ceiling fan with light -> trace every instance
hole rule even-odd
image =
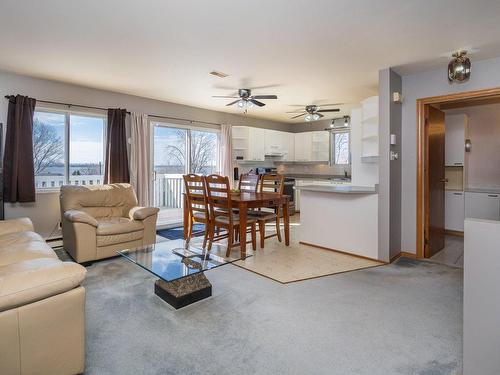
[[[244,109],[245,114],[248,108],[255,106],[262,107],[267,105],[259,100],[277,99],[277,95],[252,95],[251,89],[238,89],[238,93],[234,95],[224,96],[216,95],[211,97],[218,98],[224,98],[237,99],[225,105],[230,106],[237,104],[239,108]]]
[[[314,121],[318,120],[323,117],[324,117],[323,113],[334,112],[338,112],[341,110],[337,108],[331,109],[321,109],[324,107],[341,105],[344,103],[336,103],[332,104],[314,105],[309,105],[301,106],[305,109],[300,110],[290,111],[286,113],[300,113],[297,115],[290,118],[295,119],[304,116],[304,121]]]

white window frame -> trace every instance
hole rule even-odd
[[[107,137],[107,115],[105,111],[97,111],[75,110],[67,108],[53,107],[41,105],[36,105],[34,112],[38,112],[60,114],[65,116],[64,131],[64,176],[62,176],[63,181],[63,185],[70,184],[70,142],[71,126],[70,119],[71,115],[94,117],[102,118],[104,123],[103,136],[103,162],[106,163],[105,153]],[[51,193],[60,191],[60,187],[57,182],[55,187],[41,188],[36,188],[36,193]]]
[[[349,129],[340,129],[331,132],[331,137],[330,141],[331,145],[331,159],[332,165],[337,166],[350,166],[351,164],[351,130]],[[335,139],[335,135],[338,134],[344,134],[342,133],[347,133],[349,137],[348,148],[348,162],[344,164],[338,164],[336,158],[336,153],[335,146],[336,148]]]

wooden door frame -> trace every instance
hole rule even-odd
[[[426,227],[425,228],[427,209],[429,202],[429,196],[428,173],[425,168],[428,162],[428,151],[426,148],[427,141],[426,136],[426,128],[425,115],[427,106],[466,101],[500,98],[500,87],[496,88],[471,91],[417,99],[416,103],[417,115],[417,183],[416,238],[416,258],[424,258],[424,243]]]

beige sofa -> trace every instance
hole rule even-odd
[[[84,372],[85,346],[85,326],[84,321],[85,291],[81,284],[86,274],[85,268],[73,262],[61,262],[54,252],[34,230],[30,219],[23,219],[0,221],[0,374],[10,375],[17,374],[76,374]]]
[[[64,248],[77,262],[81,263],[116,256],[116,251],[155,243],[156,235],[156,222],[159,209],[152,207],[137,207],[137,199],[131,184],[108,184],[110,185],[74,186],[69,185],[61,187],[60,201]]]

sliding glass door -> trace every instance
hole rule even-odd
[[[218,172],[218,131],[210,129],[202,129],[191,127],[182,128],[156,122],[154,126],[154,137],[153,144],[154,154],[153,158],[154,166],[154,203],[160,210],[158,225],[164,227],[179,225],[182,221],[182,194],[184,190],[183,186],[182,175],[188,173],[206,175]]]

